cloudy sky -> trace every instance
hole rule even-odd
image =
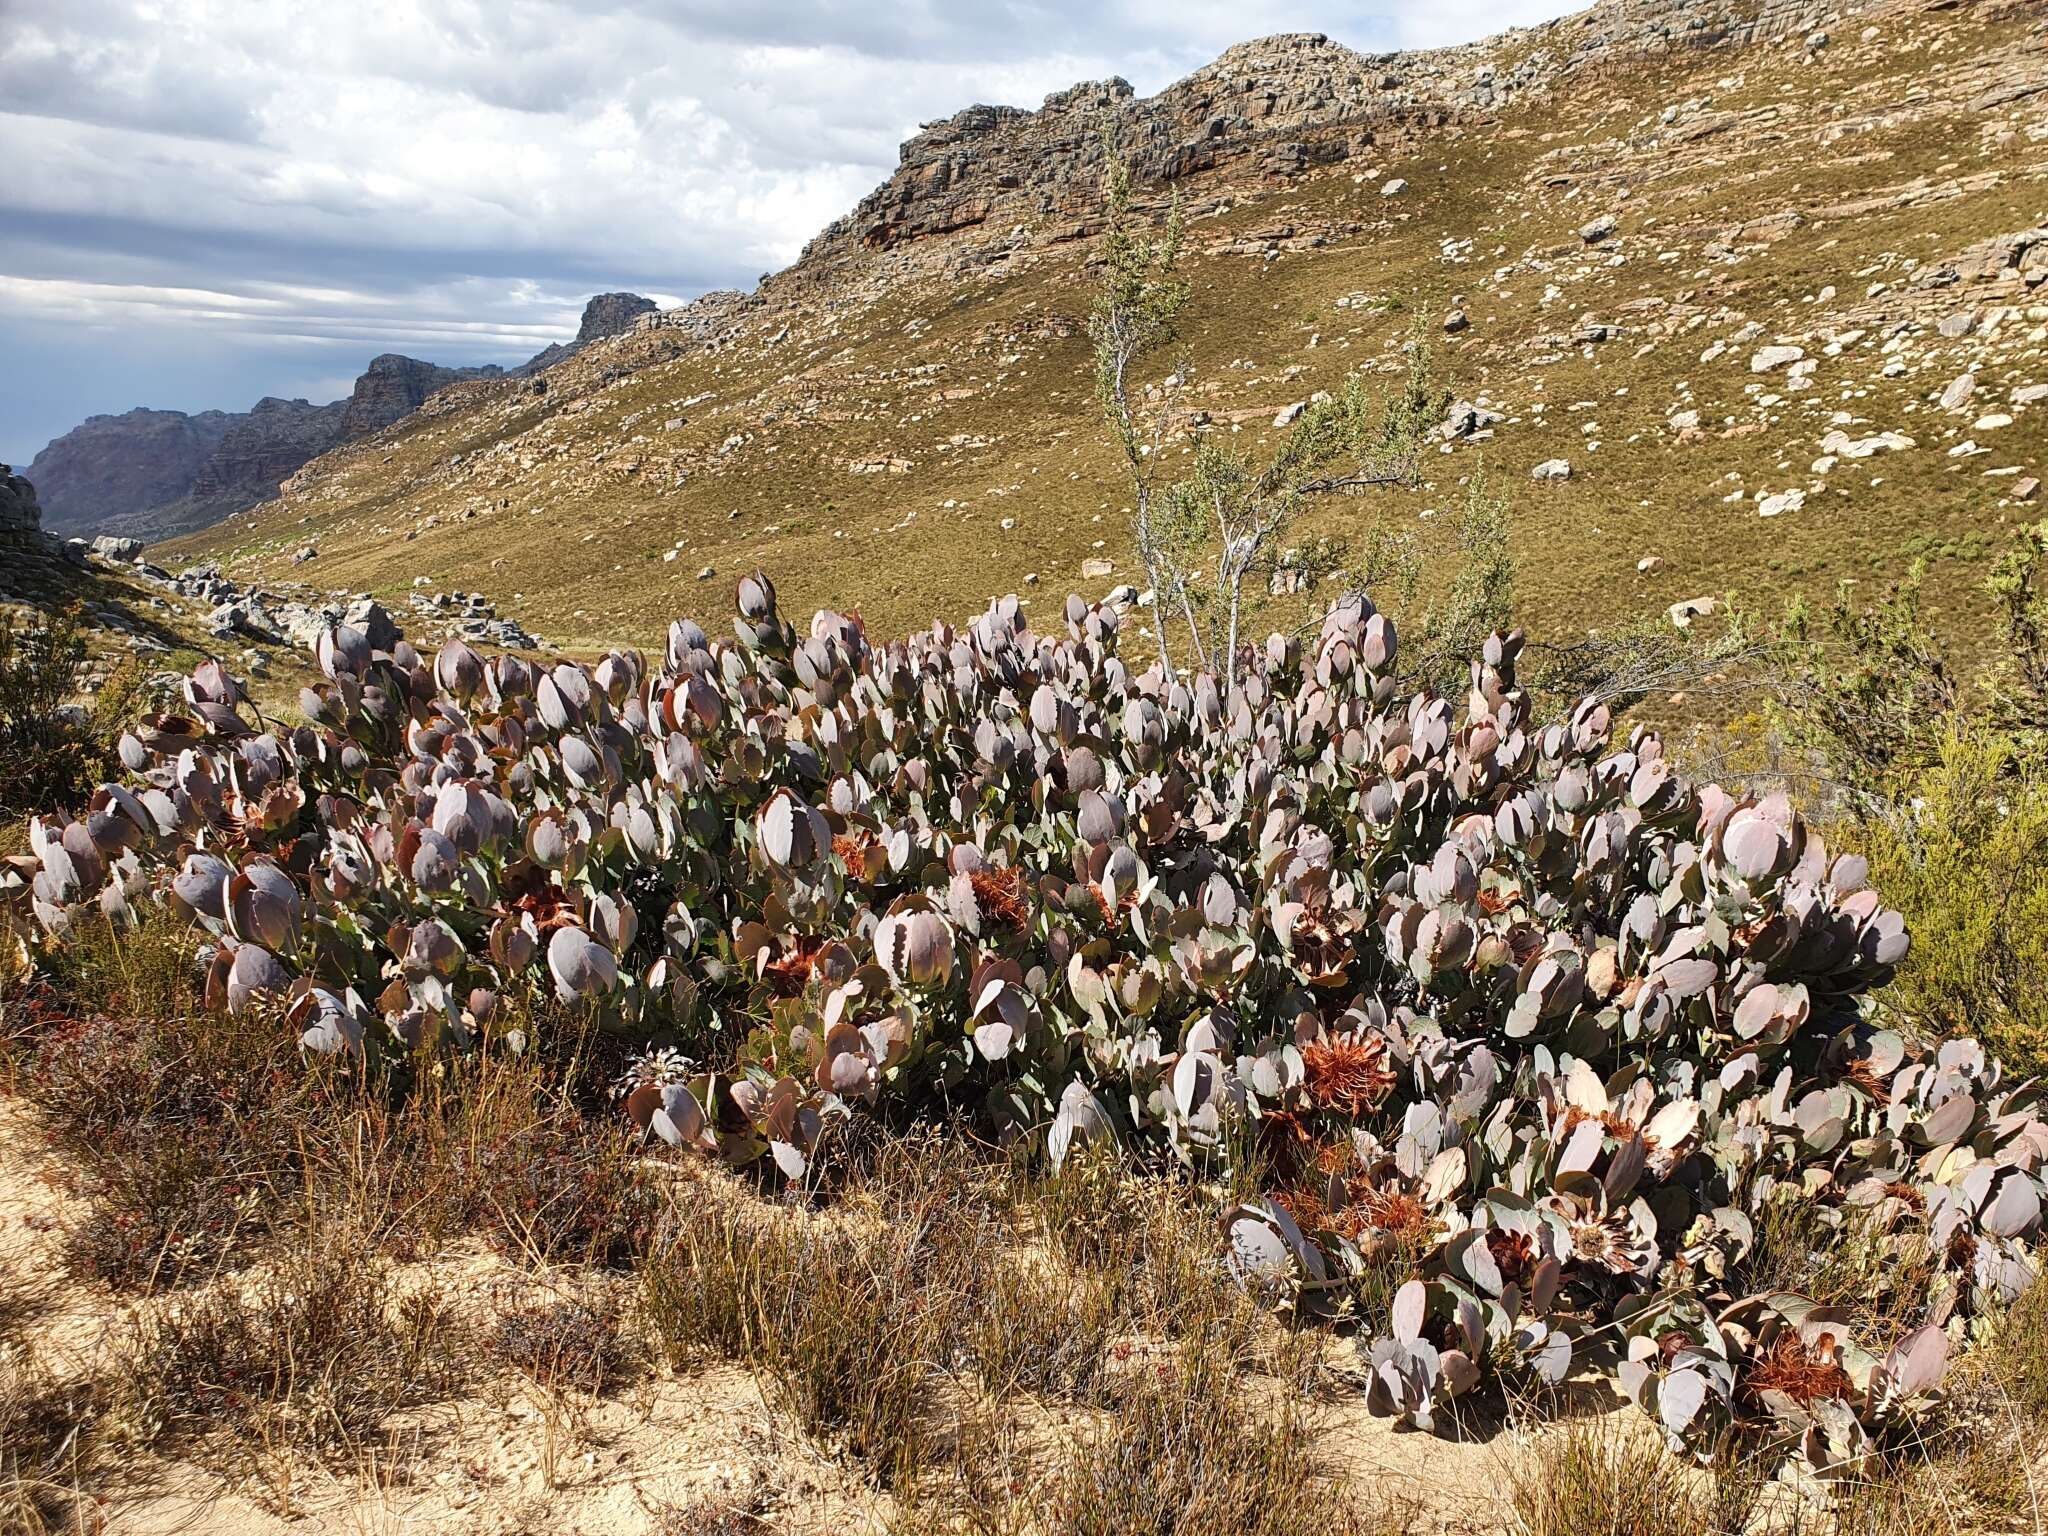
[[[449,364],[516,361],[569,334],[589,293],[624,287],[672,304],[712,287],[749,286],[885,176],[915,125],[977,101],[1027,105],[1072,82],[1120,73],[1148,94],[1250,35],[1317,29],[1364,50],[1460,41],[1576,8],[1560,0],[916,0],[0,0],[0,460],[24,465],[44,442],[89,414],[134,406],[246,409],[260,394],[337,398],[372,354],[395,349]]]

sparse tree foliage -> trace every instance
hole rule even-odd
[[[1426,433],[1441,418],[1448,398],[1433,381],[1430,354],[1419,342],[1409,345],[1409,367],[1395,388],[1376,393],[1359,373],[1310,400],[1278,448],[1261,461],[1218,432],[1201,432],[1188,473],[1168,480],[1159,466],[1161,452],[1176,424],[1175,398],[1188,379],[1189,364],[1179,363],[1142,417],[1132,368],[1172,343],[1193,290],[1177,268],[1185,236],[1177,203],[1158,236],[1140,231],[1132,208],[1130,166],[1107,144],[1101,281],[1091,320],[1098,396],[1131,478],[1134,538],[1156,606],[1155,626],[1162,665],[1174,671],[1170,626],[1184,627],[1192,665],[1220,676],[1232,691],[1243,670],[1243,624],[1250,610],[1286,569],[1311,586],[1341,559],[1340,545],[1288,546],[1288,536],[1306,499],[1415,483]]]
[[[1867,608],[1854,605],[1845,586],[1827,608],[1816,615],[1802,602],[1795,603],[1778,631],[1784,684],[1772,709],[1773,722],[1795,749],[1806,753],[1833,788],[1866,808],[1884,798],[1901,775],[1909,777],[1937,759],[1948,721],[1965,702],[1966,691],[1940,642],[1926,629],[1919,608],[1925,565],[1916,561],[1906,576]]]
[[[1131,207],[1130,166],[1105,139],[1105,230],[1101,246],[1103,276],[1090,322],[1098,397],[1129,472],[1134,500],[1133,531],[1148,580],[1162,607],[1177,598],[1172,557],[1154,522],[1155,462],[1163,416],[1156,413],[1149,425],[1141,422],[1133,397],[1132,369],[1141,359],[1172,343],[1191,291],[1176,269],[1185,231],[1177,202],[1172,206],[1164,231],[1156,237],[1140,228]],[[1162,665],[1173,670],[1163,623],[1157,632]]]

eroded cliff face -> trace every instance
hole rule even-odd
[[[0,464],[0,541],[15,542],[33,537],[40,530],[40,512],[36,490],[30,481],[13,473],[11,465]]]
[[[1151,97],[1140,98],[1122,78],[1080,84],[1048,96],[1039,110],[977,105],[928,125],[902,146],[899,166],[890,178],[812,241],[801,264],[829,268],[855,252],[886,249],[970,229],[1017,240],[1063,239],[1091,233],[1098,210],[1104,141],[1115,142],[1142,184],[1171,184],[1210,174],[1241,181],[1271,181],[1355,157],[1391,155],[1453,119],[1483,118],[1532,93],[1563,89],[1583,70],[1678,49],[1741,46],[1811,31],[1884,0],[1619,0],[1561,20],[1457,48],[1362,55],[1321,33],[1280,34],[1247,42]],[[1501,64],[1502,43],[1527,46],[1512,64]]]
[[[504,370],[498,367],[449,368],[398,354],[383,354],[373,359],[364,373],[357,378],[350,398],[341,404],[338,441],[346,441],[369,435],[417,409],[429,396],[450,384],[471,379],[501,376]]]
[[[634,325],[642,315],[653,313],[658,308],[653,301],[640,295],[627,292],[613,292],[594,296],[587,302],[580,324],[576,342],[581,345],[623,333]]]
[[[96,415],[46,446],[34,459],[26,474],[40,489],[44,515],[52,532],[77,533],[91,529],[108,509],[147,509],[167,505],[187,496],[236,418],[229,413],[214,410],[191,416],[183,412],[140,408],[118,415]]]

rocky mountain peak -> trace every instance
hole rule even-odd
[[[594,295],[585,306],[576,340],[577,346],[623,333],[634,325],[642,315],[655,312],[658,306],[649,298],[629,292],[614,292]]]
[[[499,376],[504,370],[498,367],[448,368],[399,354],[384,354],[373,358],[341,409],[339,428],[344,441],[366,436],[416,410],[429,396],[448,385],[463,380]]]
[[[1585,12],[1456,48],[1367,55],[1321,32],[1281,33],[1234,45],[1205,67],[1145,98],[1122,79],[1082,83],[1047,96],[1039,109],[978,105],[926,125],[902,146],[896,173],[812,241],[799,265],[808,276],[833,271],[853,257],[899,249],[932,237],[979,233],[1000,247],[1060,241],[1091,233],[1098,209],[1103,134],[1115,139],[1142,183],[1182,184],[1196,179],[1257,188],[1347,159],[1395,157],[1448,124],[1484,121],[1517,99],[1552,92],[1581,72],[1692,47],[1736,46],[1795,35],[1891,2],[1884,0],[1603,0]]]

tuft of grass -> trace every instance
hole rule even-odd
[[[1738,1463],[1721,1466],[1710,1475],[1699,1473],[1670,1455],[1653,1432],[1638,1423],[1619,1424],[1610,1419],[1565,1421],[1540,1451],[1515,1462],[1508,1480],[1509,1529],[1517,1536],[1735,1536],[1748,1528],[1760,1485],[1752,1470]]]
[[[46,1536],[95,1528],[86,1481],[99,1475],[102,1449],[100,1427],[108,1401],[105,1386],[96,1379],[64,1381],[52,1373],[32,1345],[32,1327],[47,1303],[47,1295],[9,1267],[0,1271],[0,1532],[8,1536]]]
[[[1850,1314],[1861,1342],[1879,1352],[1929,1318],[1938,1265],[1935,1254],[1923,1237],[1882,1232],[1864,1212],[1844,1207],[1824,1207],[1814,1200],[1789,1195],[1768,1202],[1757,1219],[1754,1245],[1742,1268],[1742,1290],[1747,1293],[1777,1290],[1792,1291],[1825,1306],[1843,1308]]]
[[[946,1374],[960,1347],[968,1304],[961,1283],[971,1263],[954,1242],[955,1216],[940,1201],[897,1201],[897,1220],[867,1229],[837,1216],[769,1206],[706,1178],[690,1190],[643,1274],[643,1314],[672,1363],[690,1365],[714,1354],[746,1362],[772,1382],[783,1404],[809,1432],[835,1444],[885,1486],[903,1485],[942,1460],[955,1422],[946,1405]]]
[[[84,1186],[92,1207],[73,1244],[82,1271],[146,1289],[191,1282],[256,1259],[303,1208],[302,1189],[399,1248],[422,1252],[459,1233],[481,1231],[506,1255],[530,1263],[626,1264],[643,1247],[657,1208],[626,1127],[604,1092],[605,1068],[588,1035],[539,1010],[520,1021],[535,1044],[519,1057],[493,1048],[461,1057],[392,1060],[371,1068],[303,1055],[290,1028],[268,1013],[229,1017],[203,1008],[184,952],[189,936],[163,916],[130,935],[93,925],[55,956],[55,973],[25,995],[0,1046],[0,1081],[23,1095]]]
[[[642,1274],[641,1314],[672,1364],[688,1368],[712,1357],[739,1360],[764,1376],[783,1410],[895,1496],[909,1531],[971,1531],[1341,1533],[1365,1529],[1335,1477],[1314,1457],[1303,1405],[1319,1356],[1313,1336],[1286,1337],[1234,1291],[1215,1262],[1213,1235],[1185,1188],[1086,1165],[1044,1181],[1025,1180],[932,1135],[887,1142],[824,1210],[765,1201],[732,1179],[703,1175],[682,1191]],[[1047,1445],[1043,1425],[1080,1419],[1091,1427]]]
[[[445,1397],[462,1383],[461,1330],[434,1289],[401,1291],[362,1233],[337,1230],[311,1234],[279,1261],[240,1283],[224,1282],[136,1322],[121,1373],[132,1395],[126,1412],[149,1442],[163,1447],[215,1443],[226,1453],[272,1457],[313,1452],[339,1461],[351,1457],[394,1413]]]
[[[1129,1536],[1133,1533],[1230,1533],[1234,1536],[1352,1536],[1389,1528],[1385,1515],[1368,1510],[1320,1458],[1297,1381],[1247,1380],[1215,1339],[1190,1339],[1162,1360],[1149,1360],[1128,1371],[1113,1414],[1079,1440],[1041,1500],[1039,1528],[1082,1536]]]
[[[543,1387],[597,1396],[628,1377],[636,1360],[626,1334],[619,1292],[604,1287],[584,1294],[511,1310],[499,1315],[490,1344],[493,1353]]]
[[[2037,1276],[2028,1289],[1995,1320],[1981,1357],[1986,1375],[2002,1390],[2021,1417],[2048,1432],[2048,1348],[2043,1347],[2048,1338],[2048,1276]]]

